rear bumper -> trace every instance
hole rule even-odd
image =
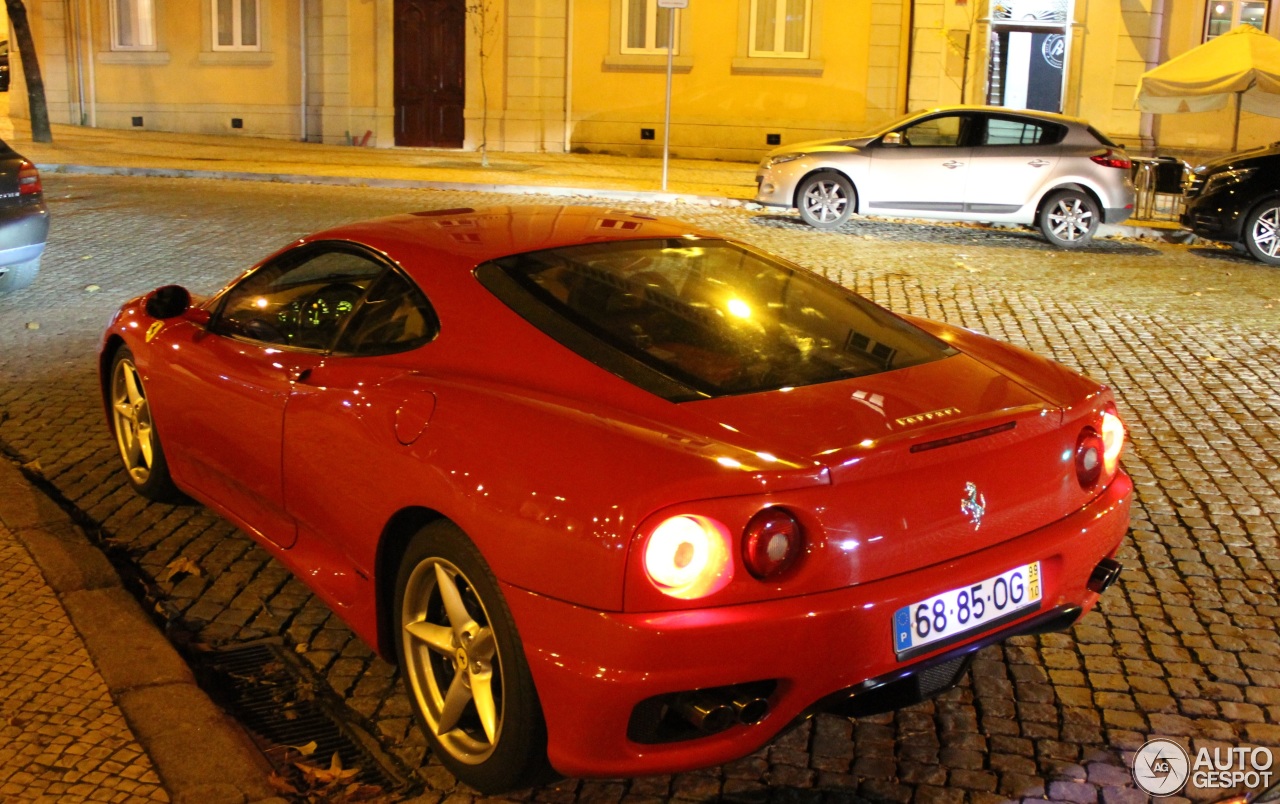
[[[1132,483],[1122,472],[1106,491],[1088,505],[1056,523],[988,549],[889,578],[828,592],[756,603],[678,612],[616,613],[583,608],[508,586],[503,587],[522,639],[547,722],[549,758],[558,771],[573,776],[613,776],[669,773],[722,764],[755,751],[794,721],[827,707],[855,714],[895,700],[907,687],[885,687],[910,677],[917,694],[934,694],[949,685],[971,651],[1013,635],[1049,626],[1064,627],[1095,604],[1099,596],[1087,588],[1090,575],[1101,559],[1113,555],[1127,530]],[[893,614],[898,608],[1031,561],[1041,561],[1045,587],[1040,608],[995,630],[976,633],[961,642],[903,664],[893,650]],[[768,716],[755,725],[736,725],[713,735],[671,743],[643,744],[627,739],[628,725],[636,706],[652,696],[766,680],[776,681]],[[915,671],[961,660],[923,687]],[[877,689],[883,701],[867,697]]]
[[[43,252],[49,228],[49,218],[46,205],[41,202],[37,204],[13,206],[0,211],[0,266],[9,266],[28,261],[39,257]]]

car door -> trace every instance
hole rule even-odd
[[[257,536],[285,549],[294,544],[296,528],[283,503],[282,444],[284,415],[293,385],[321,364],[339,330],[381,268],[330,244],[312,244],[289,251],[246,275],[222,295],[206,328],[186,324],[160,331],[172,369],[157,377],[156,393],[167,399],[165,427],[173,429],[183,448],[170,458],[176,472],[197,495],[213,503]]]
[[[439,332],[435,313],[421,290],[396,268],[388,263],[350,320],[326,360],[292,386],[284,420],[284,493],[288,512],[297,522],[299,537],[294,550],[312,573],[314,586],[331,605],[345,607],[372,596],[359,594],[361,582],[372,576],[374,548],[388,511],[421,501],[424,490],[413,485],[419,474],[405,467],[420,458],[415,448],[436,407],[431,378],[421,372],[424,348]]]
[[[943,113],[918,120],[885,136],[867,149],[871,152],[870,185],[860,207],[870,214],[912,214],[927,217],[945,217],[963,210],[970,152],[969,141],[973,113]]]
[[[985,116],[979,129],[978,139],[972,151],[966,195],[966,211],[977,214],[1008,215],[1016,212],[1040,196],[1040,190],[1053,175],[1061,155],[1061,144],[1067,129],[1062,124],[1010,115]]]

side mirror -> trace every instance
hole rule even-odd
[[[179,316],[189,308],[191,303],[190,293],[183,287],[178,285],[168,285],[156,289],[149,294],[145,303],[145,310],[147,314],[156,319],[169,319]]]
[[[884,135],[881,140],[881,144],[887,146],[902,146],[903,136],[901,132],[896,131],[894,132],[890,132]]]

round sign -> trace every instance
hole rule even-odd
[[[1190,759],[1185,749],[1179,744],[1169,739],[1157,738],[1147,742],[1138,750],[1133,759],[1132,772],[1135,781],[1142,790],[1153,796],[1160,797],[1172,795],[1180,791],[1187,782],[1190,768]]]

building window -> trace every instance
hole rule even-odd
[[[1268,2],[1240,0],[1210,0],[1207,7],[1204,41],[1208,41],[1243,24],[1251,25],[1263,31],[1267,28]]]
[[[212,4],[213,24],[213,51],[260,51],[259,22],[259,0],[214,0]]]
[[[112,42],[112,50],[155,50],[156,43],[155,38],[154,14],[152,0],[112,0],[110,5]]]
[[[620,53],[625,54],[666,54],[671,21],[669,16],[674,13],[672,9],[657,7],[657,0],[621,0],[623,7]],[[676,31],[676,45],[673,52],[679,53],[679,16],[675,19]]]
[[[752,0],[751,8],[749,57],[790,58],[809,58],[810,43],[811,0]]]

